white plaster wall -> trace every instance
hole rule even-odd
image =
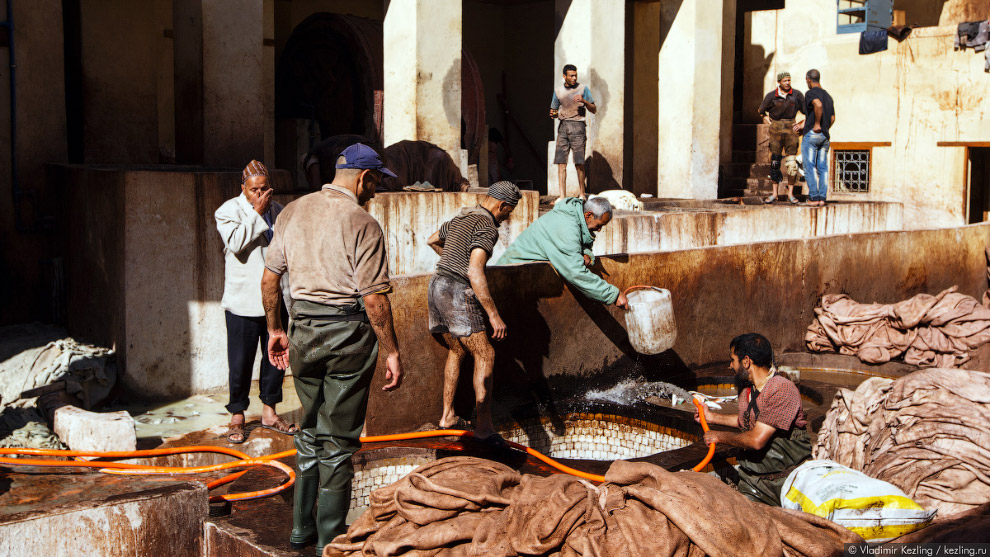
[[[886,52],[858,55],[859,34],[835,34],[835,4],[830,0],[790,0],[783,11],[752,13],[752,41],[756,48],[764,48],[774,62],[760,73],[764,92],[772,88],[776,72],[786,68],[795,76],[795,86],[804,91],[803,74],[813,67],[822,72],[822,85],[835,100],[836,122],[831,131],[832,142],[892,142],[890,147],[874,147],[870,193],[855,198],[899,202],[904,204],[904,225],[910,229],[964,224],[966,200],[964,147],[937,147],[939,141],[990,142],[990,103],[983,55],[969,50],[953,51],[954,25],[918,28],[901,44],[890,38]],[[760,102],[751,86],[747,91],[747,114]]]
[[[722,62],[723,2],[719,0],[684,0],[678,7],[666,6],[662,10],[662,28],[670,26],[660,48],[659,62],[659,121],[658,196],[668,198],[713,199],[717,197]]]
[[[388,6],[384,22],[384,126],[385,144],[389,145],[402,140],[425,140],[440,146],[460,165],[461,73],[461,22],[462,8],[460,0],[392,0]]]

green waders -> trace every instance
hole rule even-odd
[[[359,437],[365,420],[369,389],[377,361],[378,342],[361,302],[351,307],[328,306],[297,299],[292,306],[292,320],[288,330],[289,356],[295,387],[303,409],[300,431],[295,434],[294,441],[297,452],[297,469],[291,542],[299,545],[317,536],[316,553],[321,554],[324,546],[346,530],[345,518],[350,506],[353,471],[351,457],[360,447]],[[317,509],[315,522],[313,518],[314,503]]]
[[[772,437],[770,443],[760,451],[746,451],[738,459],[738,471],[740,478],[738,490],[749,499],[773,506],[781,506],[780,491],[788,475],[801,463],[810,457],[811,451],[810,437],[805,429],[794,427],[789,435],[779,431]]]

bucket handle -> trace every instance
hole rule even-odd
[[[653,289],[659,291],[663,289],[655,286],[643,285],[635,285],[629,287],[622,292],[624,296],[631,291],[637,289]]]

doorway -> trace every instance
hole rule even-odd
[[[967,224],[983,222],[990,220],[990,147],[968,147],[968,175]]]

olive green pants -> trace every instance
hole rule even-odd
[[[805,429],[793,428],[788,435],[776,434],[762,451],[747,451],[738,459],[739,465],[737,469],[740,479],[737,488],[739,492],[751,500],[774,506],[781,506],[781,489],[791,471],[811,456],[811,448],[810,437]]]
[[[374,373],[378,351],[377,338],[363,311],[363,304],[347,309],[298,300],[293,303],[291,323],[289,327],[289,359],[296,391],[303,409],[300,431],[295,435],[294,442],[297,452],[297,467],[300,475],[311,476],[317,466],[320,488],[339,492],[350,489],[353,472],[351,457],[360,447],[359,437],[365,420],[370,383]]]

